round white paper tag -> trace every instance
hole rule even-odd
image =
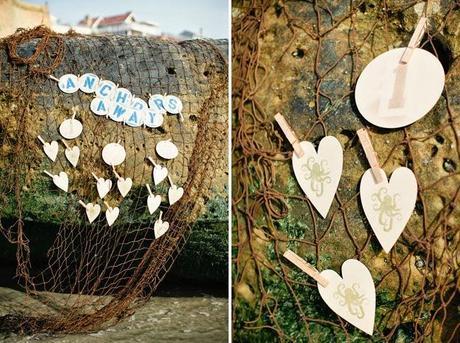
[[[76,119],[65,119],[61,124],[59,128],[59,131],[62,136],[67,139],[72,139],[76,138],[82,133],[83,127],[80,121]]]
[[[397,128],[409,125],[420,119],[429,112],[438,100],[444,87],[445,76],[442,65],[434,55],[423,49],[415,48],[407,65],[399,62],[406,48],[398,48],[383,53],[369,63],[362,72],[357,82],[355,92],[355,98],[358,109],[365,119],[377,126],[385,128]]]
[[[126,152],[123,146],[117,143],[109,143],[103,148],[102,153],[102,157],[105,163],[111,166],[116,166],[124,162],[124,161],[126,157]]]
[[[176,145],[169,140],[164,140],[166,141],[160,141],[156,146],[156,150],[159,156],[165,159],[172,159],[178,156],[178,150],[176,146]]]

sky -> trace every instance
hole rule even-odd
[[[105,16],[121,14],[132,10],[135,18],[139,20],[146,20],[158,23],[163,33],[177,34],[184,30],[188,30],[198,33],[202,27],[204,36],[212,38],[228,38],[229,32],[228,0],[150,0],[76,0],[72,1],[58,0],[26,0],[26,2],[40,4],[48,3],[50,14],[58,18],[62,23],[75,24],[86,15],[95,16]]]

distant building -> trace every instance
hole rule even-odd
[[[202,31],[201,29],[199,34],[198,34],[194,32],[187,30],[185,30],[181,32],[178,37],[179,40],[188,40],[193,39],[202,38]]]
[[[131,36],[157,36],[161,35],[160,26],[154,22],[146,21],[140,21],[136,20],[132,12],[128,12],[123,14],[106,17],[93,17],[87,16],[80,21],[75,27],[71,27],[76,31],[82,33],[90,33],[94,34],[103,33],[108,33]]]
[[[50,26],[50,17],[47,5],[42,5],[30,4],[26,2],[18,0],[0,0],[0,37],[5,37],[15,32],[19,28],[31,28],[40,25]]]

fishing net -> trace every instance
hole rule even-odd
[[[233,65],[233,193],[233,334],[237,342],[270,342],[274,341],[315,342],[369,341],[384,342],[451,342],[459,340],[459,305],[460,174],[458,169],[460,149],[459,97],[458,28],[460,21],[458,1],[264,1],[234,1],[232,47]],[[420,46],[439,57],[446,73],[446,85],[439,102],[427,116],[406,128],[386,130],[367,124],[356,108],[353,93],[358,75],[372,59],[385,51],[407,44],[419,17],[424,13],[429,17],[430,27]],[[388,176],[397,166],[407,166],[415,172],[419,190],[415,211],[400,238],[389,254],[383,252],[366,219],[359,200],[359,184],[361,176],[369,167],[356,133],[362,126],[367,127],[382,167]],[[377,303],[374,335],[370,337],[352,326],[333,313],[320,298],[315,281],[288,263],[282,256],[286,249],[292,250],[321,270],[332,269],[339,273],[343,261],[352,258],[360,259],[369,269],[376,285]],[[326,219],[322,219],[298,186],[291,166],[292,148],[273,119],[276,112],[282,112],[300,139],[317,143],[325,135],[336,135],[344,149],[343,174],[332,206]]]
[[[0,105],[1,177],[0,194],[2,213],[1,232],[16,248],[18,280],[28,299],[1,319],[2,325],[24,332],[80,332],[100,329],[130,315],[151,296],[167,273],[187,239],[191,225],[202,211],[206,203],[219,187],[216,181],[225,178],[227,117],[227,63],[225,57],[226,41],[193,40],[179,43],[144,37],[102,36],[58,35],[41,26],[28,31],[20,31],[0,42]],[[182,99],[184,122],[176,115],[167,115],[162,127],[155,129],[130,127],[93,114],[89,108],[93,95],[80,92],[65,95],[48,75],[58,77],[68,73],[79,74],[92,73],[128,89],[138,97],[147,100],[150,94],[173,94]],[[103,213],[90,225],[86,219],[85,212],[77,200],[99,202],[92,173],[115,180],[112,172],[102,160],[101,151],[106,144],[120,141],[128,153],[125,162],[116,169],[119,175],[133,179],[133,188],[124,199],[113,189],[104,200],[120,209],[120,215],[112,226],[108,226]],[[155,239],[153,225],[159,214],[150,215],[146,209],[147,191],[145,184],[149,183],[157,194],[167,195],[168,187],[167,181],[153,188],[152,167],[146,157],[151,156],[158,161],[155,151],[156,142],[171,138],[180,151],[177,158],[164,162],[175,184],[184,188],[184,196],[171,207],[165,200],[160,207],[163,212],[163,220],[169,222],[170,228],[162,237]],[[56,162],[52,162],[44,155],[38,135],[47,141],[59,140],[59,124],[74,113],[83,124],[83,134],[71,142],[82,150],[79,162],[75,169],[65,159],[62,145]],[[39,239],[33,225],[43,220],[58,227],[52,245],[47,249],[47,266],[34,266],[30,257]],[[70,180],[69,193],[58,190],[43,170],[56,174],[66,170]]]

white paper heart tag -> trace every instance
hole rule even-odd
[[[148,209],[150,214],[153,214],[159,207],[161,203],[161,199],[162,200],[160,195],[149,195],[147,201]]]
[[[109,179],[99,178],[93,174],[97,181],[97,185],[96,183],[98,193],[100,198],[103,199],[108,193],[112,187],[112,181]]]
[[[154,168],[153,171],[153,176],[154,184],[157,185],[161,183],[168,175],[168,170],[167,168],[157,164]]]
[[[159,217],[155,222],[154,226],[154,230],[155,238],[157,239],[163,235],[168,231],[169,227],[169,223],[165,221],[162,221],[161,216],[162,218],[162,212],[160,212],[160,216]]]
[[[66,192],[68,191],[68,177],[66,173],[65,172],[61,172],[57,175],[54,175],[45,170],[44,173],[45,173],[49,176],[52,177],[53,183],[59,188]]]
[[[328,284],[325,288],[318,283],[318,289],[321,296],[325,303],[338,315],[367,334],[372,335],[374,326],[376,300],[375,287],[371,274],[365,265],[359,261],[354,259],[349,259],[344,262],[342,266],[342,277],[333,270],[324,270],[319,274],[328,280]]]
[[[124,178],[120,177],[117,182],[117,186],[121,195],[124,197],[128,194],[132,186],[132,179],[130,178]]]
[[[56,159],[58,152],[59,149],[58,144],[56,141],[53,141],[50,143],[45,142],[43,145],[43,149],[46,155],[54,162]]]
[[[175,184],[171,185],[168,191],[168,194],[169,204],[172,205],[176,202],[183,196],[184,192],[183,188],[181,187],[177,187]]]
[[[106,214],[106,219],[109,226],[111,226],[115,221],[119,215],[119,208],[117,207],[111,208],[113,207],[107,207]]]
[[[342,173],[343,159],[343,151],[340,143],[334,136],[326,136],[321,140],[318,148],[318,152],[315,151],[314,145],[310,142],[305,141],[299,142],[304,154],[300,159],[294,154],[292,158],[294,173],[301,188],[324,219],[326,217],[335,195],[340,179]]]
[[[86,214],[90,224],[91,223],[99,216],[99,215],[101,211],[101,208],[99,204],[98,204],[89,203],[85,205],[86,210]]]
[[[384,171],[380,169],[384,181],[377,184],[373,177],[371,169],[367,170],[362,177],[360,185],[360,196],[362,205],[366,216],[384,251],[388,253],[396,242],[404,229],[414,209],[418,190],[416,177],[411,170],[405,167],[399,167],[392,173],[389,183]]]
[[[80,149],[76,146],[75,146],[71,148],[67,148],[65,151],[65,155],[68,161],[75,167],[77,166],[80,154]]]

